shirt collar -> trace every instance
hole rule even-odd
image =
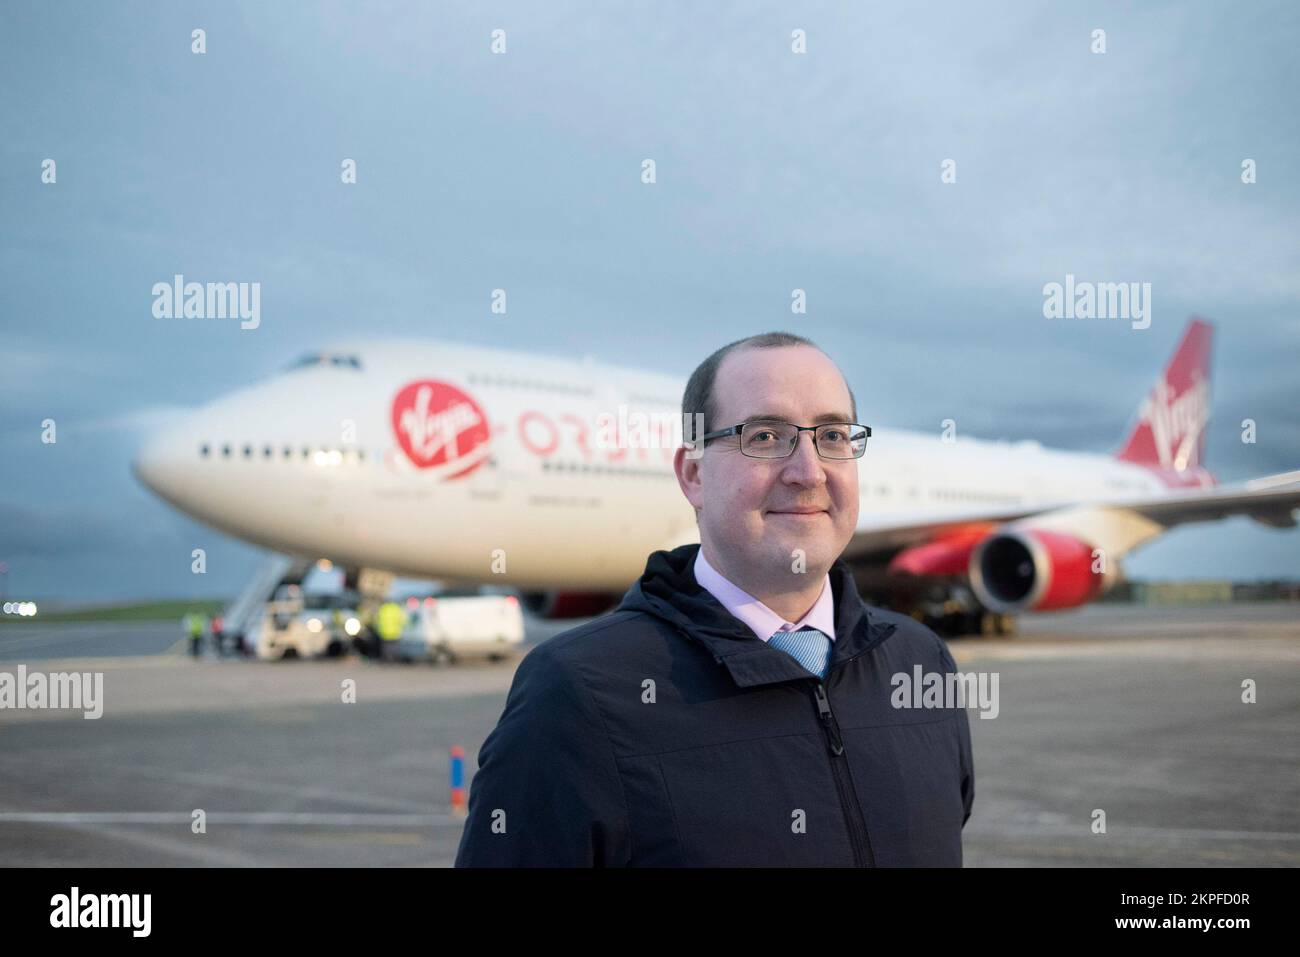
[[[698,550],[694,566],[694,574],[697,582],[724,606],[728,612],[748,626],[761,640],[766,641],[775,633],[782,630],[792,631],[814,627],[833,641],[835,637],[835,622],[833,594],[828,575],[824,576],[822,591],[812,609],[797,623],[790,623],[760,601],[725,578],[707,562],[702,545]]]

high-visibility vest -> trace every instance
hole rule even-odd
[[[406,616],[401,606],[392,602],[387,602],[380,607],[376,616],[376,629],[382,640],[396,640],[400,638],[406,623]]]

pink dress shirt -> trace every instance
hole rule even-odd
[[[835,637],[833,592],[829,580],[829,575],[824,576],[823,588],[814,606],[799,623],[790,623],[761,602],[725,578],[707,562],[702,546],[698,552],[694,567],[696,581],[720,602],[728,612],[751,628],[760,640],[767,641],[777,631],[795,631],[814,627],[833,641]]]

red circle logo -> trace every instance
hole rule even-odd
[[[489,454],[490,427],[486,414],[474,399],[453,385],[435,380],[418,380],[405,385],[394,397],[391,412],[392,427],[399,444],[409,460],[419,469],[437,469],[443,478],[459,478],[468,475],[485,462]]]

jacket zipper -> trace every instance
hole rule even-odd
[[[820,717],[827,736],[833,775],[839,795],[841,806],[852,841],[855,866],[875,867],[874,856],[870,844],[863,813],[851,780],[846,781],[844,775],[847,765],[840,729],[833,713],[824,684],[818,680],[814,693]]]

